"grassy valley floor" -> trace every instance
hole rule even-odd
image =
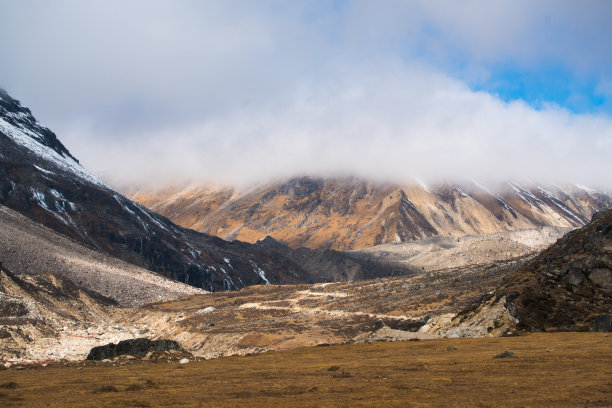
[[[261,407],[285,406],[298,407],[354,407],[363,406],[442,407],[446,406],[475,407],[519,406],[530,407],[612,406],[612,336],[601,333],[537,333],[518,337],[471,339],[446,339],[400,342],[382,342],[298,349],[237,357],[228,357],[185,364],[136,361],[122,366],[98,365],[87,362],[0,370],[0,407],[40,406],[87,407],[215,407],[238,406]],[[492,358],[506,350],[512,351],[516,357]]]

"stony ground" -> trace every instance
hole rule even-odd
[[[453,268],[504,261],[510,259],[531,254],[538,252],[552,244],[572,229],[571,228],[549,227],[544,228],[502,232],[482,235],[470,235],[459,237],[448,237],[440,236],[412,242],[387,244],[350,252],[354,255],[391,263],[407,264],[423,270],[437,270],[447,268]]]
[[[458,268],[418,274],[412,276],[381,279],[351,283],[335,283],[308,285],[259,286],[236,292],[220,292],[202,296],[185,297],[181,300],[156,304],[141,310],[130,322],[143,325],[153,333],[161,333],[180,342],[195,355],[208,358],[230,355],[240,355],[267,350],[278,350],[309,346],[390,339],[426,338],[430,337],[425,331],[417,332],[431,318],[447,320],[497,286],[512,267],[508,265],[502,267],[491,264],[467,269]]]
[[[13,361],[40,361],[64,359],[82,359],[92,347],[129,338],[139,337],[143,335],[137,326],[127,323],[134,309],[112,307],[108,300],[79,289],[70,281],[54,275],[15,275],[5,270],[0,270],[0,361],[9,366]]]
[[[63,310],[74,310],[73,318],[59,316],[57,308],[47,314],[46,326],[54,329],[46,332],[36,328],[34,323],[13,327],[12,339],[0,339],[5,348],[3,353],[5,362],[12,364],[20,360],[17,356],[19,349],[23,351],[21,359],[42,360],[65,358],[75,360],[84,358],[91,347],[136,337],[163,338],[176,340],[197,357],[211,358],[327,344],[432,337],[423,331],[417,332],[430,318],[447,320],[497,286],[514,264],[524,262],[520,259],[502,267],[494,264],[466,269],[460,268],[422,273],[405,277],[397,277],[350,283],[336,283],[305,285],[255,286],[244,290],[183,297],[179,300],[158,303],[133,309],[109,307],[98,310],[79,302],[75,304],[62,303]],[[79,309],[91,310],[89,314],[77,313]]]
[[[18,365],[0,372],[0,405],[4,407],[84,407],[271,407],[375,407],[608,407],[612,405],[612,337],[603,333],[542,333],[510,338],[447,339],[400,342],[382,342],[326,347],[305,348],[240,357],[230,357],[184,364],[176,363],[157,363],[135,360],[123,363],[96,363],[52,364],[46,367]],[[507,351],[515,356],[503,358],[494,358]]]

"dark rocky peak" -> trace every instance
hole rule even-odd
[[[14,114],[20,114],[31,115],[31,111],[27,108],[22,106],[20,102],[9,95],[4,89],[0,88],[0,107],[7,112]]]
[[[21,102],[11,97],[4,89],[0,88],[0,119],[11,125],[21,131],[21,137],[28,137],[58,153],[62,157],[71,159],[78,163],[78,161],[58,139],[56,135],[49,129],[40,125],[27,107],[22,106]],[[0,132],[6,133],[10,131],[0,124]],[[13,134],[8,136],[15,138],[17,135]]]
[[[275,250],[285,250],[289,248],[288,246],[283,244],[276,240],[272,237],[268,235],[264,239],[260,240],[256,243],[257,246],[268,249]]]

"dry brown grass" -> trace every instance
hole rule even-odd
[[[201,407],[247,406],[252,407],[288,406],[293,407],[314,406],[353,407],[360,406],[477,407],[522,406],[531,407],[612,406],[612,338],[602,333],[548,333],[509,338],[467,339],[447,339],[411,342],[360,344],[328,347],[307,348],[242,357],[230,357],[182,365],[138,362],[127,366],[70,367],[54,366],[32,369],[0,371],[0,384],[16,384],[0,388],[0,406],[125,407]],[[517,357],[498,359],[492,358],[505,350],[512,350]]]

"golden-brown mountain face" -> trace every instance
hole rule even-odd
[[[612,198],[607,194],[576,186],[564,188],[556,187],[526,186],[511,182],[489,188],[473,182],[460,186],[448,184],[434,186],[379,184],[353,178],[336,178],[330,179],[303,177],[245,190],[207,186],[173,187],[157,190],[140,190],[131,195],[132,199],[169,218],[177,224],[226,239],[255,242],[268,235],[292,247],[329,248],[340,250],[359,249],[386,243],[411,241],[434,236],[463,236],[535,228],[544,226],[567,227],[578,227],[586,224],[594,211],[612,207]]]

